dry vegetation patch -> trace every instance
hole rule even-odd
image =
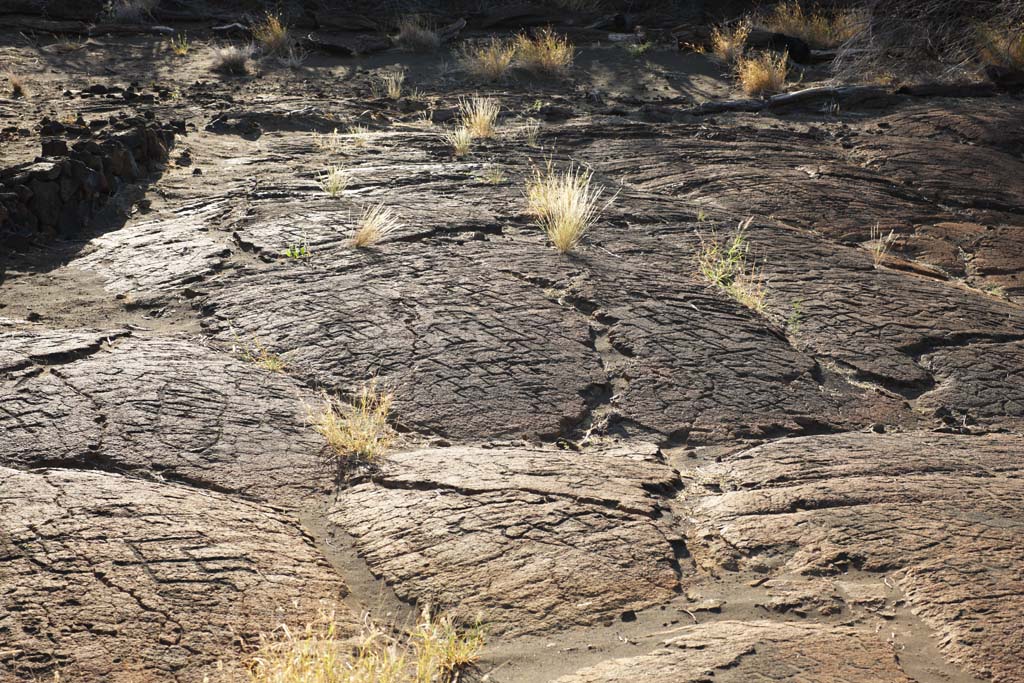
[[[736,64],[737,76],[741,86],[745,93],[756,96],[776,93],[781,91],[784,87],[788,71],[788,52],[779,54],[764,50],[749,57],[740,57]]]
[[[215,48],[213,58],[213,70],[220,73],[235,75],[243,75],[248,73],[250,61],[252,54],[252,46],[242,47],[231,45]]]
[[[8,81],[9,91],[13,98],[19,98],[26,97],[28,92],[24,81],[21,77],[13,73],[7,73],[6,77]]]
[[[700,234],[700,245],[697,257],[698,271],[707,282],[724,292],[741,304],[758,313],[764,312],[766,292],[763,270],[750,257],[746,232],[753,219],[746,219],[739,224],[732,236],[721,238],[714,233],[709,239]]]
[[[984,25],[978,29],[981,55],[984,60],[990,63],[1013,69],[1024,69],[1024,24],[1014,25],[997,23]]]
[[[490,138],[495,135],[497,118],[500,112],[500,105],[498,101],[492,98],[475,97],[460,100],[459,107],[461,126],[467,130],[474,138]]]
[[[494,81],[500,79],[507,73],[513,62],[516,52],[515,45],[499,38],[492,37],[488,41],[465,46],[459,56],[460,64],[472,77],[488,81]]]
[[[281,55],[286,54],[291,45],[290,31],[283,21],[280,15],[272,12],[268,12],[252,26],[252,34],[254,39],[260,46],[266,55]]]
[[[606,189],[592,184],[593,172],[573,164],[563,171],[558,170],[549,162],[544,170],[535,169],[534,176],[527,182],[526,193],[528,212],[536,218],[547,234],[549,239],[559,252],[568,253],[578,246],[585,234],[598,220],[601,214],[615,198],[602,202]]]
[[[735,62],[743,56],[747,40],[751,30],[750,22],[744,21],[731,27],[725,26],[713,27],[711,35],[711,45],[713,53],[722,60],[731,63]]]
[[[350,402],[344,402],[338,398],[325,395],[319,411],[311,412],[309,418],[316,431],[323,436],[332,452],[332,461],[336,464],[343,464],[352,460],[371,462],[383,456],[395,441],[396,435],[388,420],[393,401],[393,393],[382,388],[375,382],[368,382],[360,388]]]
[[[762,23],[769,30],[802,39],[812,47],[823,48],[834,47],[853,37],[863,24],[862,17],[854,10],[828,12],[817,6],[807,6],[796,0],[789,0],[776,5],[763,18]]]
[[[480,625],[463,629],[447,615],[433,615],[425,609],[414,627],[405,631],[395,628],[383,628],[365,617],[362,631],[353,638],[346,638],[338,628],[333,614],[324,614],[315,622],[296,632],[283,625],[271,634],[261,634],[259,647],[249,660],[250,683],[454,683],[464,671],[476,662],[486,640]]]
[[[383,202],[366,208],[360,218],[354,235],[351,241],[352,246],[356,248],[366,248],[376,244],[400,227],[397,216],[391,207],[387,207]]]
[[[524,33],[517,35],[514,41],[516,59],[522,67],[535,73],[556,76],[562,75],[573,65],[575,49],[568,39],[556,33],[550,28],[543,28],[532,37]]]
[[[398,25],[398,32],[393,39],[395,44],[403,50],[415,52],[431,52],[438,49],[442,42],[439,34],[426,20],[419,16],[411,16],[401,19]]]

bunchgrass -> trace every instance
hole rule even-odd
[[[314,428],[326,441],[330,449],[330,460],[340,466],[352,461],[372,462],[382,457],[395,442],[396,435],[388,420],[393,401],[393,393],[379,387],[375,380],[363,385],[348,402],[325,394],[319,411],[311,412],[309,418]]]
[[[317,179],[320,186],[323,191],[332,197],[337,197],[347,188],[351,180],[349,173],[341,167],[333,166],[319,175]]]
[[[800,2],[796,0],[788,0],[777,4],[764,17],[761,23],[769,30],[802,39],[812,47],[819,48],[830,48],[841,44],[853,36],[862,27],[862,20],[854,10],[838,10],[834,12],[827,12],[818,6]]]
[[[265,370],[275,373],[282,373],[287,369],[287,365],[280,355],[273,353],[257,338],[248,343],[242,342],[236,334],[234,351],[245,360],[252,363]]]
[[[515,57],[516,51],[515,45],[501,39],[492,37],[488,41],[465,46],[459,56],[459,61],[462,67],[473,77],[481,80],[492,81],[500,79],[507,73]]]
[[[179,33],[169,39],[169,46],[173,53],[179,56],[188,56],[192,46],[191,42],[185,33]]]
[[[459,107],[461,126],[467,129],[474,138],[492,138],[495,134],[497,117],[500,112],[500,105],[498,101],[491,98],[475,97],[473,98],[460,100]]]
[[[605,192],[604,188],[593,184],[593,172],[573,164],[561,172],[549,162],[544,169],[535,169],[533,177],[527,181],[526,194],[528,212],[535,217],[556,249],[563,254],[575,249],[589,229],[598,221],[602,212],[610,205],[614,198],[602,202]]]
[[[260,46],[264,54],[271,55],[284,55],[291,46],[291,40],[290,31],[283,21],[280,15],[272,12],[268,12],[252,26],[251,31],[254,39]]]
[[[743,56],[746,45],[751,29],[749,22],[742,21],[732,26],[720,26],[712,28],[711,37],[712,52],[721,59],[729,63],[734,63]]]
[[[374,86],[376,96],[384,96],[392,100],[397,100],[401,98],[405,79],[405,73],[400,71],[389,71],[380,76],[379,83]]]
[[[220,47],[215,49],[213,64],[213,70],[222,73],[234,75],[243,75],[248,73],[250,59],[252,55],[252,50],[251,46],[240,47],[233,45]]]
[[[760,313],[764,312],[766,300],[766,289],[763,271],[750,256],[750,249],[746,233],[752,221],[751,218],[740,222],[736,230],[731,236],[720,238],[714,234],[710,239],[700,235],[700,245],[697,257],[698,271],[707,282],[725,293],[741,304],[754,311]]]
[[[874,267],[877,269],[883,264],[897,238],[894,230],[890,230],[886,235],[881,229],[880,225],[877,224],[871,228],[870,236],[871,240],[871,249]]]
[[[351,245],[355,248],[365,248],[375,245],[390,234],[401,227],[398,218],[393,209],[382,203],[367,207],[362,214],[357,224],[356,230],[351,240]]]
[[[248,660],[249,683],[456,683],[463,672],[476,662],[485,643],[484,630],[478,625],[461,629],[449,616],[432,614],[426,609],[412,629],[384,628],[365,617],[360,632],[354,637],[348,636],[339,628],[334,613],[325,613],[304,628],[293,630],[282,624],[274,632],[261,634],[258,648]]]
[[[28,92],[24,80],[19,76],[13,73],[7,73],[6,75],[8,82],[10,95],[14,98],[22,98],[27,96]]]
[[[514,40],[515,56],[519,64],[524,68],[535,73],[553,76],[562,76],[571,68],[574,60],[575,48],[565,37],[555,33],[551,28],[544,28],[532,36],[522,33],[518,34]]]
[[[748,57],[740,57],[736,64],[737,77],[744,92],[749,95],[758,96],[767,95],[780,92],[784,88],[788,71],[788,53],[777,54],[769,51],[763,51]]]
[[[466,156],[471,150],[474,135],[465,125],[454,128],[445,135],[445,140],[451,147],[454,156],[458,158]]]

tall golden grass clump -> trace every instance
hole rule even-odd
[[[802,39],[812,47],[823,48],[835,47],[852,37],[861,27],[861,17],[853,10],[839,11],[828,13],[816,6],[806,9],[802,3],[797,0],[788,0],[778,3],[765,17],[763,23],[767,29]]]
[[[381,457],[393,444],[397,435],[387,422],[393,402],[393,394],[378,387],[376,382],[368,382],[360,388],[350,402],[346,403],[335,397],[325,396],[320,411],[310,413],[310,420],[315,430],[322,435],[331,449],[336,462],[344,463],[352,459],[371,462]]]
[[[476,662],[485,643],[482,627],[477,626],[462,630],[448,616],[435,616],[425,609],[415,627],[403,634],[396,635],[394,629],[386,630],[366,619],[360,633],[355,638],[347,637],[339,630],[333,613],[325,614],[301,630],[294,631],[283,624],[272,634],[261,634],[258,650],[247,661],[250,683],[455,683],[462,672]]]
[[[466,156],[469,152],[472,146],[473,136],[472,132],[463,125],[455,128],[445,135],[445,140],[452,148],[454,156],[458,158]]]
[[[492,98],[476,97],[459,101],[459,108],[461,125],[468,130],[474,138],[492,138],[495,134],[497,118],[500,112],[500,105],[498,101]]]
[[[566,37],[557,34],[550,28],[544,28],[531,37],[524,33],[518,34],[514,40],[515,54],[518,61],[525,69],[538,73],[550,75],[562,75],[573,65],[575,49]]]
[[[748,95],[760,96],[780,92],[784,87],[788,71],[788,53],[777,54],[765,50],[750,57],[742,57],[736,62],[737,75],[742,88]]]
[[[571,252],[580,242],[589,229],[597,222],[601,214],[613,201],[614,197],[602,203],[605,190],[592,184],[593,172],[574,165],[563,171],[559,171],[549,162],[544,170],[536,169],[533,178],[527,182],[526,193],[528,212],[536,217],[557,250],[562,253]]]
[[[281,55],[287,52],[291,42],[290,31],[283,21],[280,15],[268,11],[263,17],[252,26],[252,34],[254,39],[261,47],[264,53],[270,55]]]
[[[493,37],[486,42],[478,43],[465,47],[459,55],[459,60],[462,66],[472,77],[488,81],[494,81],[503,77],[511,67],[516,52],[515,45],[495,37]]]
[[[713,28],[711,35],[711,44],[713,53],[722,60],[731,63],[735,62],[743,56],[747,40],[752,29],[748,22],[741,22],[733,27],[720,26]]]
[[[351,245],[356,248],[366,248],[376,244],[393,232],[401,227],[394,210],[382,203],[366,208],[360,218],[354,235],[351,241]]]

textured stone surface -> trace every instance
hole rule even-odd
[[[947,659],[982,678],[1005,682],[1020,681],[1024,665],[1024,644],[1019,627],[1024,614],[1024,511],[1018,503],[1022,493],[1021,437],[996,435],[971,437],[933,434],[872,435],[853,434],[783,440],[728,456],[719,463],[697,467],[692,474],[705,488],[705,496],[694,500],[689,516],[695,525],[688,545],[697,564],[715,573],[723,568],[784,572],[799,576],[839,576],[850,570],[890,573],[914,612],[935,631],[935,641]]]
[[[292,520],[270,509],[219,494],[103,473],[57,470],[22,472],[0,467],[0,615],[0,680],[31,680],[32,673],[58,669],[66,680],[132,683],[143,680],[196,681],[220,658],[234,671],[238,661],[237,638],[251,639],[261,630],[271,630],[282,618],[300,623],[316,615],[321,599],[329,604],[343,597],[345,587]],[[344,627],[352,624],[352,616],[342,613],[339,617]]]
[[[332,523],[355,538],[356,548],[373,571],[392,585],[400,597],[449,606],[466,618],[482,617],[494,634],[520,634],[553,630],[614,619],[624,611],[664,602],[677,592],[680,569],[673,545],[678,538],[664,516],[664,499],[679,483],[674,471],[656,460],[654,449],[639,447],[577,453],[550,449],[453,447],[396,454],[374,480],[341,491],[328,517]]]
[[[304,403],[311,406],[314,399],[293,380],[193,342],[178,339],[134,337],[124,330],[106,332],[40,331],[30,329],[0,333],[0,464],[26,466],[73,466],[129,471],[288,504],[331,487],[331,473],[318,464],[323,442],[306,423]]]
[[[742,683],[753,681],[801,681],[820,683],[910,683],[915,680],[907,676],[883,639],[868,629],[807,623],[782,623],[767,621],[721,621],[684,628],[683,632],[649,654],[628,658],[610,660],[571,675],[560,677],[558,683],[609,683],[621,681],[641,681],[645,683],[703,683],[707,681]]]

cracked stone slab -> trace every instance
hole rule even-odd
[[[176,485],[154,483],[107,473],[50,469],[27,472],[0,467],[0,657],[0,679],[32,680],[34,673],[47,680],[54,669],[70,680],[134,683],[141,680],[181,683],[198,680],[221,659],[237,676],[238,638],[250,640],[286,619],[302,623],[314,618],[322,603],[331,605],[345,595],[346,587],[290,518],[272,509],[219,494]],[[340,614],[342,628],[355,627],[352,614]]]
[[[374,573],[387,581],[404,600],[427,600],[452,607],[463,618],[481,617],[491,633],[511,635],[544,632],[616,619],[622,613],[670,600],[679,590],[680,567],[675,545],[677,540],[666,521],[664,500],[679,484],[676,472],[660,462],[656,448],[641,445],[578,453],[527,447],[468,448],[458,447],[412,451],[391,456],[378,476],[340,492],[328,515],[330,522],[354,538],[356,548]]]
[[[0,464],[22,466],[68,466],[135,472],[290,505],[331,488],[331,474],[318,462],[323,440],[307,425],[304,404],[310,405],[311,394],[286,375],[271,373],[225,353],[188,340],[132,336],[126,331],[95,332],[68,330],[45,331],[28,329],[0,332]]]
[[[869,629],[825,624],[726,620],[683,628],[681,634],[665,642],[651,653],[628,658],[614,659],[557,679],[557,683],[611,683],[621,681],[633,681],[637,683],[703,683],[710,680],[723,683],[747,683],[751,681],[799,681],[811,683],[911,683],[915,680],[904,672],[890,645],[878,634]]]
[[[934,631],[934,641],[948,661],[978,677],[1004,683],[1018,683],[1024,670],[1024,642],[1019,628],[1024,610],[1024,508],[1019,504],[1024,488],[1020,455],[1024,440],[1018,435],[961,436],[927,433],[880,435],[863,433],[786,439],[734,454],[682,474],[696,483],[688,514],[692,525],[688,545],[697,564],[714,573],[744,569],[795,576],[840,577],[852,570],[890,575],[914,613]]]

